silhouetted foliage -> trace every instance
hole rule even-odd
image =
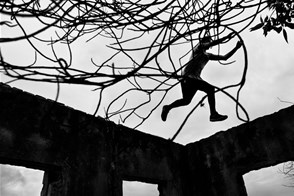
[[[294,22],[291,21],[294,19],[294,11],[293,13],[294,7],[294,2],[290,0],[269,0],[268,2],[268,6],[270,10],[270,14],[267,15],[264,19],[260,16],[260,23],[250,29],[253,31],[262,28],[263,30],[264,35],[267,36],[268,32],[272,31],[273,30],[277,32],[278,33],[283,32],[283,35],[286,42],[288,42],[288,38],[286,28],[294,29]]]
[[[29,65],[17,65],[6,61],[5,55],[1,55],[0,71],[15,80],[23,80],[47,82],[60,84],[64,83],[94,86],[94,90],[100,92],[100,96],[95,114],[99,110],[105,91],[122,82],[127,83],[124,90],[116,96],[105,107],[105,117],[113,119],[118,116],[122,123],[134,117],[139,120],[135,127],[144,123],[162,102],[166,96],[178,83],[177,79],[181,78],[181,71],[185,65],[187,56],[197,41],[206,34],[210,34],[214,41],[232,32],[236,34],[235,39],[242,39],[240,33],[249,28],[260,13],[269,9],[273,12],[250,30],[262,28],[265,35],[272,30],[279,32],[283,31],[283,35],[287,41],[286,27],[293,28],[291,20],[293,16],[293,2],[284,0],[252,0],[246,1],[242,0],[236,1],[225,0],[203,1],[173,0],[169,1],[161,0],[85,0],[81,1],[73,0],[25,0],[21,1],[0,1],[0,15],[7,17],[0,22],[1,28],[14,33],[6,37],[1,36],[0,43],[14,42],[25,40],[34,48],[36,55],[35,61]],[[98,51],[102,60],[98,62],[91,58],[92,68],[88,69],[82,67],[73,61],[73,56],[79,55],[72,52],[72,44],[83,38],[90,42],[96,39],[105,40],[106,48],[112,53],[102,54],[103,51]],[[249,119],[246,111],[239,102],[239,93],[245,82],[247,67],[247,57],[246,46],[243,44],[244,56],[244,72],[239,82],[216,90],[225,93],[236,102],[236,112],[239,119],[247,122]],[[55,47],[58,43],[68,45],[69,58],[60,57]],[[36,43],[44,43],[51,46],[53,58],[43,52]],[[128,101],[136,93],[142,95],[146,98],[135,104]],[[239,88],[237,95],[233,96],[226,92],[227,88]],[[46,59],[49,63],[44,65],[37,62],[40,57]],[[245,114],[245,120],[239,116],[238,108],[242,109]],[[193,109],[190,113],[203,103],[205,96]],[[188,114],[181,127],[183,126],[189,116]]]

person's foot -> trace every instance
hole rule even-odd
[[[222,121],[227,119],[229,117],[227,115],[223,115],[216,113],[214,115],[213,113],[210,117],[210,121],[213,122]]]
[[[163,106],[161,115],[161,119],[164,121],[166,121],[167,117],[169,111],[167,106]]]

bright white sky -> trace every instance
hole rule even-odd
[[[293,66],[294,58],[293,51],[294,37],[294,33],[289,33],[289,45],[285,42],[282,36],[278,36],[274,33],[270,33],[265,39],[261,31],[249,33],[247,30],[242,35],[248,50],[249,56],[249,67],[246,83],[241,93],[241,102],[248,112],[251,119],[275,112],[290,105],[282,102],[277,98],[287,101],[294,102],[294,92],[292,87],[294,80],[294,70]],[[209,114],[207,102],[204,107],[197,109],[191,117],[184,128],[175,141],[182,144],[191,143],[211,135],[219,131],[226,130],[241,123],[237,118],[235,114],[235,104],[228,98],[225,95],[217,94],[217,109],[222,113],[229,115],[229,119],[223,122],[213,123],[209,122]],[[244,176],[249,196],[275,196],[279,195],[288,196],[293,196],[294,189],[283,186],[291,182],[277,171],[281,166],[270,168],[255,172],[251,172]],[[0,196],[24,196],[28,195],[35,196],[39,195],[40,190],[36,187],[41,186],[42,176],[43,175],[17,168],[8,168],[5,166],[1,166],[0,171]],[[165,138],[170,138],[177,129],[185,116],[204,94],[200,92],[195,96],[191,105],[186,107],[175,109],[170,112],[166,123],[160,120],[161,107],[151,116],[149,121],[138,130]],[[209,63],[206,67],[203,73],[203,79],[219,87],[238,82],[242,72],[243,65],[242,52],[240,50],[231,58],[237,62],[227,66],[218,65],[218,63]],[[70,85],[62,85],[59,101],[71,107],[91,114],[95,111],[98,94],[91,91],[92,88]],[[23,43],[1,44],[1,51],[4,57],[7,61],[20,62],[25,64],[32,62],[33,56],[27,53],[29,46]],[[32,83],[24,81],[18,81],[11,84],[11,85],[32,93],[40,95],[51,99],[55,99],[56,85],[43,84],[39,83]],[[102,44],[97,42],[86,44],[86,47],[73,47],[73,50],[77,55],[75,63],[90,64],[90,57],[98,58],[103,55],[103,51],[97,51],[95,44]],[[163,104],[168,104],[181,96],[180,91],[180,87],[174,89]],[[150,196],[152,191],[156,193],[156,189],[140,187],[141,196]],[[128,184],[125,189],[125,193],[129,196],[139,195],[132,192],[134,185]],[[2,82],[8,81],[7,76],[1,75]],[[236,39],[229,46],[234,46]],[[19,49],[15,51],[15,45]],[[111,91],[108,96],[111,96]],[[28,193],[28,190],[33,192]],[[232,91],[233,94],[237,92]]]

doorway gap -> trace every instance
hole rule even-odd
[[[44,171],[32,169],[24,167],[9,165],[5,164],[0,164],[0,196],[12,195],[23,196],[40,196],[43,184],[42,183],[43,179]]]
[[[123,196],[159,196],[158,185],[156,184],[147,183],[136,181],[125,181],[124,179],[123,184]]]
[[[248,196],[293,196],[294,190],[294,175],[291,178],[290,176],[285,174],[286,168],[291,163],[292,163],[292,169],[293,175],[294,173],[294,166],[293,162],[285,162],[274,166],[263,168],[258,170],[250,171],[250,172],[243,175],[243,177],[245,184]]]

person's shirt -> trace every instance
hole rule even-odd
[[[192,54],[189,61],[185,67],[183,71],[183,76],[192,78],[197,79],[201,79],[201,73],[203,69],[209,60],[209,55],[201,44],[199,42],[193,49]]]

